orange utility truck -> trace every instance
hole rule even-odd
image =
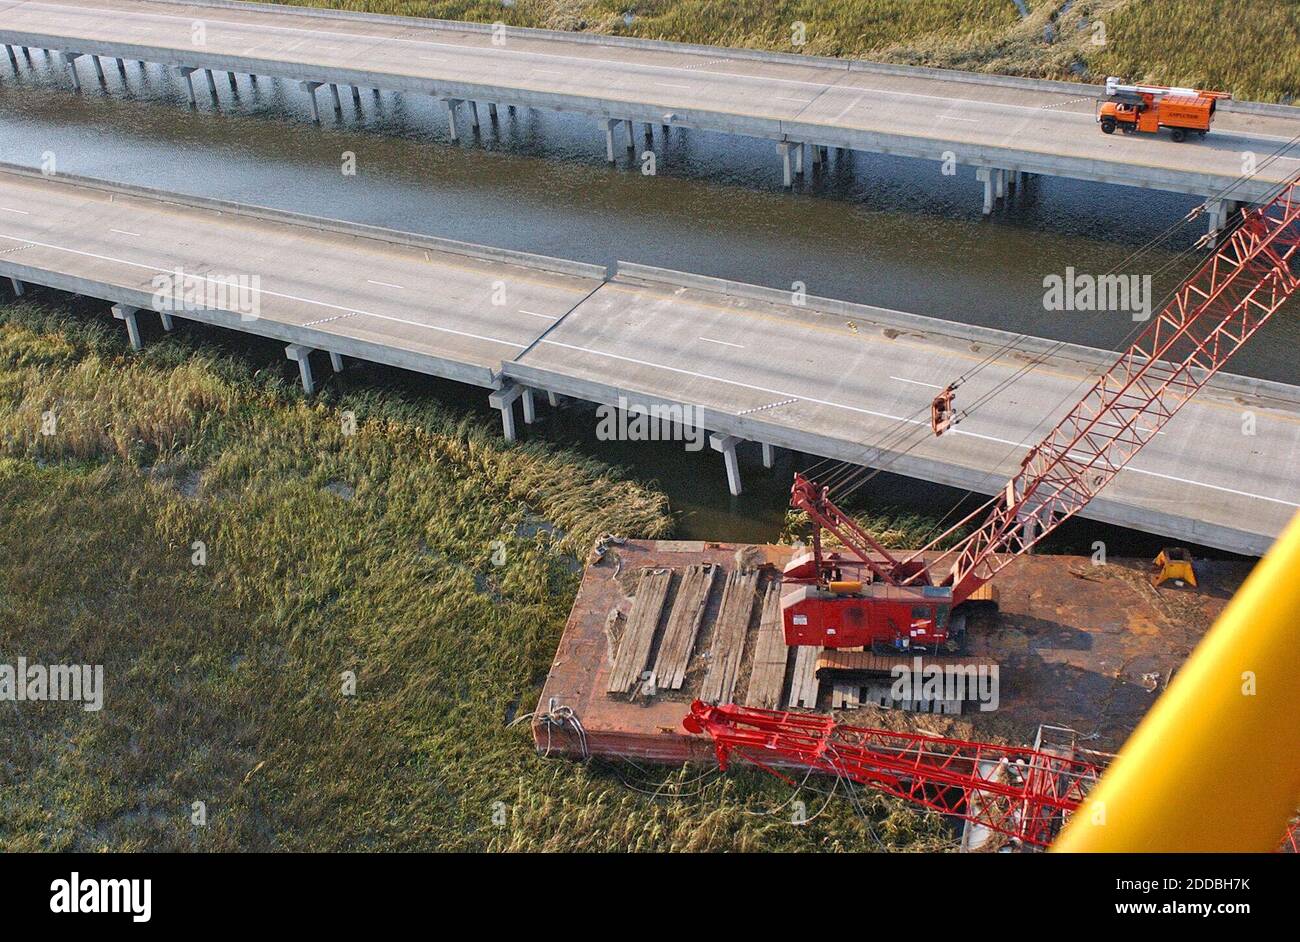
[[[1118,128],[1125,133],[1145,132],[1156,133],[1162,128],[1169,128],[1173,141],[1182,142],[1191,132],[1203,136],[1208,132],[1218,100],[1230,98],[1229,93],[1182,88],[1146,85],[1124,85],[1118,77],[1108,77],[1106,83],[1106,96],[1097,115],[1103,133],[1110,134]]]

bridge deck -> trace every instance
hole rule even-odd
[[[957,163],[1212,195],[1242,176],[1244,152],[1257,155],[1256,177],[1239,184],[1227,198],[1253,201],[1300,169],[1298,157],[1266,158],[1300,134],[1300,109],[1229,104],[1217,116],[1214,130],[1207,139],[1177,145],[1166,136],[1103,136],[1093,120],[1098,87],[879,65],[858,61],[778,55],[511,28],[498,43],[491,26],[287,8],[150,0],[0,0],[0,42],[330,83],[388,88],[449,98],[498,102],[940,160],[950,151]],[[194,39],[195,22],[202,22],[202,43]]]
[[[889,467],[899,473],[988,493],[996,492],[1028,446],[1081,395],[1090,372],[1108,359],[1102,351],[1054,344],[1043,362],[1027,362],[1050,347],[1031,338],[968,381],[957,404],[970,403],[1023,366],[1029,371],[941,440],[928,435],[926,409],[937,388],[971,368],[1011,335],[887,310],[813,298],[795,307],[786,293],[627,264],[609,281],[600,268],[220,203],[10,169],[0,169],[0,274],[150,310],[160,276],[256,276],[254,317],[227,309],[182,311],[177,315],[491,388],[519,384],[604,403],[694,405],[699,424],[711,431],[818,455]],[[1261,552],[1300,506],[1300,388],[1224,376],[1189,404],[1088,509],[1087,516],[1240,552]],[[1255,435],[1243,435],[1243,410],[1254,412]]]

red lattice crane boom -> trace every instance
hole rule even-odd
[[[806,769],[849,779],[1000,834],[1023,846],[1042,847],[1051,843],[1069,817],[1079,807],[1100,778],[1113,755],[1080,748],[1074,741],[1048,744],[1041,739],[1035,747],[1018,747],[840,724],[831,715],[773,711],[732,705],[712,705],[696,700],[682,723],[686,731],[710,736],[720,768],[725,771],[733,757],[741,757],[794,785],[796,781],[782,772],[781,767]],[[1300,822],[1298,818],[1289,828],[1280,850],[1300,853]]]
[[[898,559],[833,505],[825,488],[797,474],[790,504],[807,512],[815,527],[813,552],[795,558],[786,569],[785,582],[803,589],[782,597],[787,643],[843,647],[886,642],[900,648],[946,646],[951,609],[969,599],[1016,556],[1025,552],[1086,506],[1263,325],[1300,286],[1294,266],[1300,241],[1300,179],[1297,175],[1267,204],[1243,213],[1238,226],[1178,290],[1173,298],[1060,422],[1028,454],[1001,492],[921,549]],[[854,558],[823,557],[818,530],[824,526],[834,532]],[[948,549],[941,548],[973,526],[971,531]],[[844,578],[846,566],[863,578]],[[945,427],[960,421],[948,414]]]
[[[1080,805],[1112,756],[1087,750],[1016,747],[838,724],[831,715],[778,712],[731,705],[713,706],[696,700],[682,724],[688,731],[711,736],[719,765],[725,772],[732,756],[740,756],[793,783],[778,766],[794,766],[839,776],[921,804],[934,811],[962,818],[1020,842],[1039,847],[1049,844],[1068,814]]]

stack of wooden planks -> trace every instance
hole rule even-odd
[[[710,703],[732,703],[753,606],[759,574],[755,569],[744,570],[734,570],[728,575],[713,636],[708,670],[701,688],[700,699]]]
[[[788,706],[816,709],[820,684],[816,674],[817,662],[823,648],[814,646],[797,646]]]
[[[719,568],[712,563],[689,566],[683,574],[653,668],[657,686],[662,689],[681,690]]]
[[[779,706],[789,655],[789,648],[786,644],[780,604],[780,579],[776,578],[769,582],[764,596],[759,629],[755,645],[750,677],[745,700],[745,705],[765,709],[775,709]]]
[[[646,668],[654,638],[673,577],[673,570],[665,568],[646,568],[641,571],[631,610],[613,662],[606,691],[612,694],[626,694],[640,681],[642,673]]]

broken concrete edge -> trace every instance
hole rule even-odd
[[[769,303],[794,311],[838,317],[848,317],[874,326],[919,331],[1000,349],[1014,343],[1014,352],[1051,354],[1055,357],[1075,360],[1092,367],[1112,365],[1118,357],[1118,352],[1009,332],[994,328],[972,325],[853,302],[807,295],[803,306],[791,304],[791,291],[633,263],[617,261],[612,280],[631,279],[702,290]],[[1208,382],[1208,388],[1240,395],[1248,395],[1289,404],[1300,404],[1300,386],[1228,373],[1219,373]]]
[[[363,237],[414,248],[423,248],[491,261],[520,265],[571,276],[605,280],[609,271],[604,266],[429,236],[360,223],[356,223],[231,201],[186,195],[139,185],[114,183],[101,179],[60,172],[52,176],[54,180],[113,194],[142,197],[191,208],[215,210],[245,217],[292,224],[338,234]],[[52,178],[32,168],[0,161],[0,172],[47,181]]]
[[[737,60],[912,77],[1085,96],[1104,97],[1104,84],[1030,78],[972,71],[880,62],[864,59],[812,55],[592,33],[582,33],[540,28],[507,26],[507,36],[562,41],[582,45],[603,45]],[[239,0],[176,0],[187,6],[267,12],[310,18],[369,22],[445,32],[492,33],[498,24],[299,7]],[[1227,99],[1216,106],[1222,110],[1270,115],[1300,119],[1300,107],[1274,103]]]

